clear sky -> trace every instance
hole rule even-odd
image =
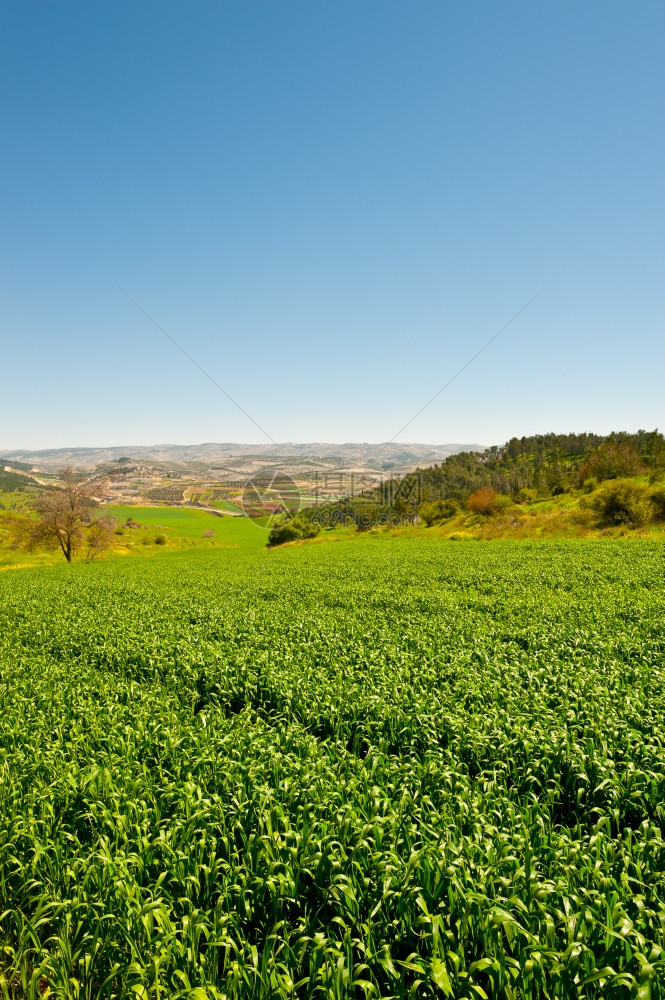
[[[400,441],[500,443],[513,434],[665,427],[664,246],[665,7],[662,2],[617,0],[131,0],[5,0],[0,4],[1,196],[0,448],[264,440],[259,432],[122,293],[134,297],[277,441],[386,441],[537,291],[542,293],[402,435]]]

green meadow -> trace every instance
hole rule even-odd
[[[129,543],[140,544],[146,528],[152,539],[156,533],[163,533],[171,546],[195,545],[203,547],[241,547],[252,550],[265,547],[267,535],[264,520],[224,515],[217,516],[208,511],[191,508],[165,507],[146,507],[107,505],[103,510],[122,526],[129,518],[142,526],[139,530],[124,529],[124,534],[118,537],[120,544]],[[215,538],[203,538],[204,531],[214,531]]]

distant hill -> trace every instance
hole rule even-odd
[[[39,450],[8,450],[0,453],[0,463],[18,468],[53,471],[69,464],[78,469],[89,470],[99,464],[125,457],[150,463],[167,464],[176,468],[198,470],[202,467],[244,458],[284,458],[320,461],[326,466],[371,468],[382,471],[406,472],[423,465],[438,463],[459,452],[482,451],[483,445],[454,443],[441,445],[389,443],[286,443],[274,445],[266,444],[218,443],[209,442],[196,445],[183,445],[169,444],[146,446],[127,445],[108,448],[66,448]]]

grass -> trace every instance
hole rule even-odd
[[[358,536],[271,551],[168,550],[155,560],[110,559],[98,564],[37,568],[0,576],[0,990],[9,997],[359,1000],[406,997],[512,1000],[662,999],[665,980],[665,544],[652,540],[447,542],[424,530],[414,537]]]
[[[147,527],[150,538],[158,533],[166,535],[169,547],[189,548],[193,546],[205,548],[230,547],[253,550],[265,547],[267,535],[264,519],[254,519],[218,516],[206,511],[173,507],[142,507],[107,505],[103,510],[122,524],[129,518]],[[141,545],[141,535],[146,533],[143,527],[139,530],[126,530],[120,541],[123,546],[131,544],[134,551]],[[210,539],[202,538],[205,530],[215,531],[215,537]],[[167,548],[155,545],[154,549]]]
[[[34,495],[28,491],[18,491],[4,490],[0,488],[0,511],[9,511],[25,509]]]
[[[584,507],[585,493],[576,493],[557,496],[522,504],[512,504],[505,511],[487,516],[477,515],[462,509],[456,516],[428,528],[422,525],[389,528],[385,531],[393,537],[420,537],[424,534],[433,539],[444,539],[448,538],[485,540],[568,539],[645,538],[665,539],[665,523],[654,522],[637,528],[621,525],[606,527],[598,525],[590,511]]]

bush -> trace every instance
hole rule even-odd
[[[466,503],[467,509],[474,513],[487,516],[494,512],[498,494],[496,490],[489,486],[484,486],[472,493],[467,499]]]
[[[658,521],[665,521],[665,488],[661,488],[651,493],[650,498],[652,506],[653,514],[654,519]]]
[[[451,518],[458,513],[459,507],[456,501],[452,499],[446,499],[428,502],[424,504],[418,509],[418,513],[428,526]]]
[[[202,537],[207,539],[216,537],[215,534],[214,530],[210,529],[205,529],[202,534]]]
[[[643,524],[648,521],[653,514],[654,508],[646,487],[629,479],[618,479],[609,482],[590,495],[587,502],[602,524],[609,525],[627,525],[635,527]]]
[[[500,513],[505,513],[515,507],[514,502],[511,495],[501,493],[496,496],[494,503],[494,510]]]
[[[272,547],[287,543],[292,541],[316,537],[320,530],[320,526],[312,523],[306,518],[300,515],[296,516],[286,521],[279,522],[273,526],[268,535],[268,546]]]
[[[529,487],[524,487],[519,491],[518,496],[518,501],[521,503],[528,503],[533,502],[538,499],[538,495],[537,490]]]
[[[154,541],[156,545],[165,545],[168,543],[168,539],[166,535],[162,534],[159,534],[155,537]]]

